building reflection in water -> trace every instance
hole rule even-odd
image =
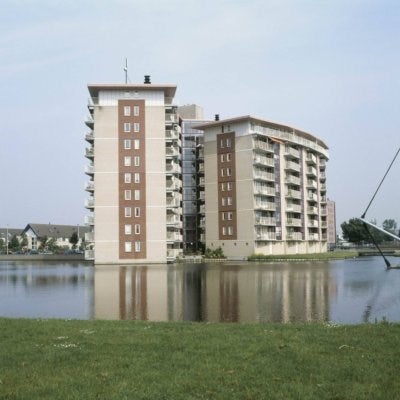
[[[329,321],[329,290],[335,287],[334,282],[330,281],[328,268],[317,268],[306,265],[281,264],[273,266],[198,264],[194,265],[111,267],[100,267],[95,269],[95,319],[122,319],[164,321],[252,322]]]

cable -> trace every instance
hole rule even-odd
[[[387,260],[382,251],[375,240],[375,239],[371,233],[369,229],[367,224],[363,222],[363,225],[368,234],[376,248],[377,248],[380,254],[384,260],[386,264],[388,270],[389,269],[391,268],[391,265],[389,261]]]
[[[385,174],[383,177],[369,203],[366,209],[362,215],[361,218],[364,219],[366,214],[376,195],[384,181],[393,164],[397,157],[400,151],[400,146],[396,153]]]

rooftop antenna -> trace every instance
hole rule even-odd
[[[124,69],[125,75],[125,84],[129,83],[128,82],[128,62],[126,57],[125,61],[125,65]]]

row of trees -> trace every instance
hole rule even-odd
[[[46,251],[54,253],[68,249],[68,247],[62,247],[58,245],[56,239],[45,236],[38,238],[39,245],[38,250],[41,251]],[[16,235],[12,236],[8,243],[8,249],[9,253],[24,252],[28,250],[28,239],[26,234],[22,234],[20,241]],[[77,245],[79,241],[78,235],[75,231],[69,239],[69,243],[72,245],[72,249],[77,249]],[[0,238],[0,253],[6,253],[7,244],[4,239]],[[83,250],[85,245],[83,241],[79,250]]]
[[[344,239],[352,243],[359,244],[366,242],[371,243],[371,238],[362,221],[356,218],[352,218],[347,222],[343,222],[341,225],[343,236]],[[378,243],[393,241],[394,238],[370,226],[369,230],[374,239]],[[386,231],[393,234],[398,235],[397,224],[394,219],[385,219],[382,224],[382,228]],[[371,221],[373,224],[377,225],[376,221]]]

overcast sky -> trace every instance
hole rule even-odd
[[[86,197],[84,167],[88,162],[83,155],[86,144],[82,138],[88,129],[84,124],[88,94],[87,83],[123,83],[125,56],[129,63],[129,76],[132,83],[141,83],[145,74],[151,75],[152,83],[174,83],[178,85],[177,105],[196,103],[204,107],[207,118],[217,113],[223,118],[248,114],[298,127],[324,140],[330,149],[327,177],[328,197],[336,202],[338,224],[353,217],[361,215],[400,144],[400,68],[400,1],[316,0],[165,0],[79,0],[1,0],[0,18],[0,226],[23,228],[28,223],[82,224],[87,211],[83,206]],[[400,156],[366,216],[381,223],[385,218],[394,218],[400,226]]]

